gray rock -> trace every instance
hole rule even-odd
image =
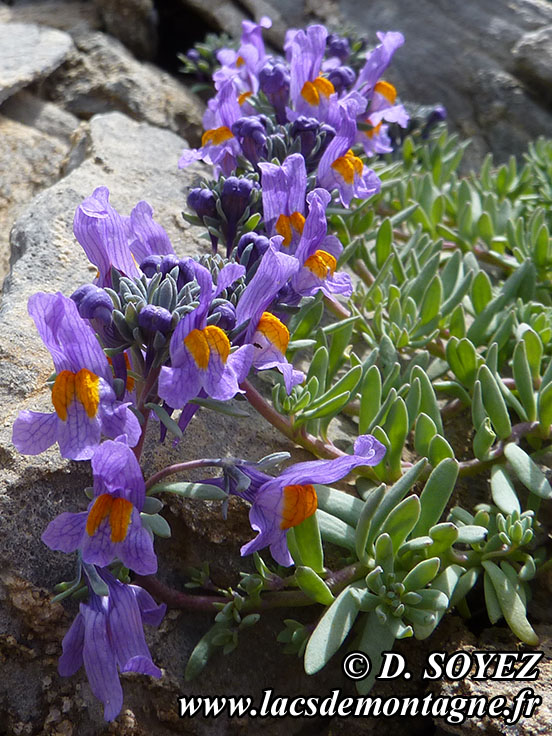
[[[527,85],[541,95],[548,105],[552,100],[552,25],[548,25],[536,31],[524,34],[513,49],[514,67],[516,74],[525,81]]]
[[[552,4],[541,0],[470,0],[460,3],[451,3],[444,0],[421,0],[416,5],[399,0],[391,0],[385,3],[369,2],[359,3],[354,0],[340,0],[340,11],[345,24],[367,34],[372,42],[376,42],[375,31],[399,30],[405,35],[405,45],[397,52],[387,75],[403,97],[424,104],[443,103],[447,108],[451,126],[474,139],[470,162],[475,164],[490,149],[501,161],[513,153],[522,153],[529,139],[551,131],[551,116],[539,100],[533,98],[516,71],[520,62],[513,62],[513,49],[522,37],[552,23]]]
[[[74,33],[75,48],[67,60],[41,87],[41,92],[52,101],[61,105],[76,116],[87,119],[96,114],[118,110],[135,119],[177,132],[192,141],[198,142],[200,132],[203,106],[195,96],[176,80],[152,65],[138,62],[119,41],[99,32]]]
[[[72,46],[71,38],[66,33],[56,30],[23,23],[0,23],[0,103],[11,95],[35,81],[47,75],[59,66],[66,58]]]
[[[0,114],[12,120],[33,128],[36,130],[69,143],[72,135],[79,124],[79,120],[72,114],[53,104],[39,98],[25,90],[22,91],[5,101],[0,108]]]
[[[91,3],[78,0],[40,0],[40,2],[20,3],[13,3],[9,6],[1,4],[0,9],[0,22],[10,22],[31,23],[71,32],[77,29],[99,29],[101,24],[97,8]]]
[[[9,235],[12,224],[32,197],[45,187],[50,186],[59,178],[63,164],[69,150],[69,142],[44,131],[7,116],[5,106],[8,106],[17,117],[17,108],[10,106],[11,98],[0,109],[0,169],[2,173],[0,180],[0,286],[8,271],[10,254]],[[25,114],[21,116],[31,122]],[[50,128],[45,122],[44,127]]]
[[[154,60],[157,51],[158,41],[158,17],[153,0],[95,0],[105,31],[120,40],[139,59]]]

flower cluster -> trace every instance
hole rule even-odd
[[[290,336],[286,319],[304,298],[321,292],[328,300],[352,295],[351,277],[337,268],[343,245],[328,229],[327,209],[333,202],[348,207],[353,198],[367,198],[379,191],[380,181],[359,156],[390,151],[387,123],[407,124],[408,118],[392,85],[380,78],[403,39],[399,33],[379,34],[380,44],[366,55],[363,65],[348,66],[349,42],[317,26],[287,33],[284,59],[266,55],[261,33],[271,22],[264,18],[260,24],[246,22],[239,50],[221,49],[214,79],[217,91],[207,108],[202,148],[184,151],[179,166],[201,159],[213,165],[217,181],[191,189],[187,201],[211,236],[212,256],[180,258],[147,202],[139,202],[127,217],[110,205],[108,188],[98,187],[76,210],[73,233],[97,271],[94,283],[81,286],[71,295],[38,293],[29,300],[29,312],[55,365],[50,394],[54,412],[21,411],[13,429],[13,444],[24,454],[39,454],[57,442],[63,458],[91,461],[94,483],[87,511],[63,513],[51,522],[41,538],[51,549],[79,555],[79,584],[88,587],[89,595],[63,642],[59,673],[69,676],[83,663],[94,694],[104,702],[106,720],[114,719],[123,704],[118,672],[135,671],[160,676],[145,644],[142,623],[158,625],[165,611],[145,591],[126,582],[128,571],[147,576],[157,572],[151,517],[162,505],[148,496],[139,461],[148,421],[152,411],[160,421],[162,441],[169,430],[179,440],[202,401],[225,402],[244,392],[244,382],[251,371],[277,370],[288,394],[306,377],[285,358]],[[286,543],[288,530],[311,516],[318,506],[314,484],[338,481],[358,466],[379,464],[386,449],[374,438],[366,434],[357,439],[352,455],[290,466],[276,479],[244,461],[236,461],[234,475],[210,482],[251,502],[250,523],[257,536],[241,548],[244,555],[268,546],[276,562],[289,567],[293,561]],[[224,257],[216,252],[219,242],[225,245]]]

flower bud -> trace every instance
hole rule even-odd
[[[328,35],[326,42],[327,56],[332,57],[337,57],[343,61],[349,56],[351,51],[350,44],[348,39],[332,33]]]
[[[201,218],[208,217],[216,218],[217,214],[215,197],[212,191],[208,189],[198,187],[190,190],[187,199],[187,203],[190,208],[196,212],[197,216]]]
[[[71,298],[77,306],[80,316],[85,319],[97,319],[106,324],[110,324],[113,308],[113,304],[111,299],[107,293],[102,289],[92,284],[85,284],[77,289],[71,296]]]
[[[333,85],[338,94],[349,89],[355,81],[356,75],[353,69],[347,66],[341,66],[330,71],[328,75],[328,79]]]
[[[150,334],[154,334],[158,331],[166,335],[171,328],[172,322],[172,314],[165,308],[148,304],[140,312],[138,316],[138,323],[141,329]]]

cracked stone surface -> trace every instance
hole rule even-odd
[[[66,33],[58,30],[32,24],[16,23],[0,23],[0,103],[19,90],[53,71],[65,60],[72,46],[71,37]]]

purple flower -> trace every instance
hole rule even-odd
[[[336,57],[342,61],[348,57],[351,51],[349,40],[345,37],[343,37],[333,33],[328,36],[326,41],[327,47],[327,55],[331,57]]]
[[[236,121],[232,127],[232,131],[238,140],[241,146],[243,154],[255,167],[259,160],[265,153],[267,134],[265,128],[258,117],[249,116],[240,118]]]
[[[76,210],[73,226],[74,235],[83,248],[90,261],[98,268],[97,286],[111,286],[111,268],[114,267],[128,277],[137,278],[140,274],[136,264],[152,253],[164,254],[174,252],[171,244],[163,228],[153,220],[153,210],[147,202],[139,202],[128,218],[121,215],[109,204],[109,190],[105,187],[98,187]]]
[[[279,235],[283,237],[282,245],[287,248],[289,252],[293,253],[300,238],[305,222],[305,200],[307,181],[307,176],[304,159],[301,154],[292,154],[285,159],[281,165],[266,163],[259,164],[262,174],[262,191],[263,215],[266,229],[269,235]]]
[[[380,191],[381,182],[374,172],[366,168],[361,159],[356,156],[351,149],[356,137],[356,113],[358,108],[354,100],[350,100],[343,108],[342,122],[335,137],[328,146],[320,161],[318,173],[318,184],[330,192],[334,189],[338,190],[341,201],[344,206],[349,206],[353,197],[365,199]]]
[[[222,66],[213,74],[213,79],[216,89],[220,89],[229,80],[233,83],[240,105],[244,105],[250,95],[258,91],[258,72],[264,61],[266,55],[262,33],[263,29],[271,28],[272,22],[268,17],[263,16],[259,23],[247,20],[242,21],[242,30],[241,43],[238,51],[230,49],[221,49],[217,54],[217,59]]]
[[[242,177],[229,176],[223,183],[220,202],[223,211],[226,217],[226,221],[223,226],[226,243],[227,255],[229,256],[232,251],[239,221],[243,216],[249,206],[252,192],[254,188],[254,183],[252,180]]]
[[[354,442],[354,455],[345,455],[334,460],[308,461],[290,466],[276,478],[272,478],[260,486],[256,492],[250,512],[250,522],[253,529],[258,532],[257,537],[241,547],[241,554],[246,555],[269,546],[273,557],[280,565],[289,566],[294,564],[287,545],[287,530],[299,524],[314,513],[317,508],[317,496],[313,483],[329,484],[343,478],[356,467],[363,465],[375,466],[381,461],[385,453],[385,447],[371,435],[362,435]]]
[[[59,293],[55,294],[37,293],[30,298],[28,310],[44,343],[51,353],[57,375],[52,390],[52,401],[55,411],[51,414],[22,410],[14,424],[12,442],[22,454],[39,454],[58,441],[62,457],[77,460],[90,459],[102,435],[113,438],[126,433],[129,446],[134,446],[138,441],[141,431],[138,420],[129,408],[129,404],[117,401],[113,387],[112,371],[91,327],[80,317],[75,302]]]
[[[254,275],[241,296],[236,309],[237,325],[249,320],[249,324],[243,340],[255,349],[252,358],[252,365],[258,370],[277,368],[283,375],[288,394],[293,387],[304,380],[304,373],[294,370],[292,365],[286,360],[285,355],[289,341],[289,330],[277,317],[266,311],[279,291],[299,267],[298,261],[293,257],[277,252],[275,246],[281,238],[272,238],[273,243],[264,254]]]
[[[123,693],[118,672],[137,672],[159,678],[162,672],[153,662],[145,640],[143,623],[157,627],[165,616],[166,604],[157,605],[149,593],[137,586],[124,584],[115,579],[104,570],[100,575],[107,584],[109,592],[108,596],[100,596],[91,591],[88,602],[80,604],[80,610],[62,642],[63,651],[58,666],[60,676],[72,676],[83,664],[93,694],[104,704],[104,718],[111,722],[119,713],[123,704]]]
[[[389,65],[396,50],[404,44],[404,36],[398,32],[387,32],[389,33],[378,32],[377,35],[381,43],[377,47],[367,54],[366,61],[363,67],[360,71],[354,88],[358,90],[365,96],[369,98],[378,81]]]
[[[213,288],[212,279],[208,269],[190,260],[195,270],[197,280],[200,286],[199,307],[184,316],[173,333],[170,344],[171,367],[164,366],[160,372],[158,393],[173,409],[182,408],[191,399],[196,397],[202,389],[211,397],[220,400],[228,400],[240,391],[239,384],[246,376],[251,364],[253,347],[246,345],[231,354],[229,338],[222,329],[214,325],[207,325],[207,314],[213,298],[245,272],[244,267],[234,263],[228,265],[219,273],[216,290]]]
[[[80,548],[83,562],[103,567],[107,566],[117,557],[129,568],[142,575],[154,574],[157,570],[157,559],[153,549],[153,541],[151,535],[142,525],[140,514],[145,500],[145,485],[139,464],[134,454],[122,437],[118,441],[104,441],[93,455],[91,463],[94,479],[94,497],[86,512],[76,513],[64,512],[53,520],[42,535],[42,540],[50,549],[71,553]]]
[[[260,88],[274,108],[276,120],[279,124],[284,124],[287,120],[286,111],[286,107],[289,101],[290,83],[290,77],[289,72],[286,66],[283,62],[267,59],[259,74],[259,80]]]
[[[209,189],[198,187],[191,189],[188,195],[187,202],[188,206],[195,211],[198,217],[203,219],[205,217],[215,218],[217,215],[216,200],[213,192]]]
[[[163,307],[148,304],[138,313],[138,325],[144,330],[146,334],[154,335],[158,331],[165,334],[171,330],[173,314]]]
[[[335,236],[327,235],[327,228],[326,209],[331,199],[331,195],[324,189],[316,189],[307,196],[309,210],[295,256],[302,267],[290,278],[290,286],[299,296],[312,296],[320,290],[327,295],[341,294],[348,297],[352,294],[352,282],[347,273],[336,273],[337,265],[337,259],[342,251],[342,245]]]
[[[207,110],[204,116],[203,123],[206,130],[202,137],[202,146],[198,149],[184,149],[178,164],[180,168],[184,168],[196,161],[202,160],[214,166],[216,178],[220,173],[227,177],[236,169],[237,157],[241,152],[240,146],[231,129],[233,125],[243,114],[236,98],[236,91],[232,80],[228,80],[221,87],[215,96],[209,101]]]

